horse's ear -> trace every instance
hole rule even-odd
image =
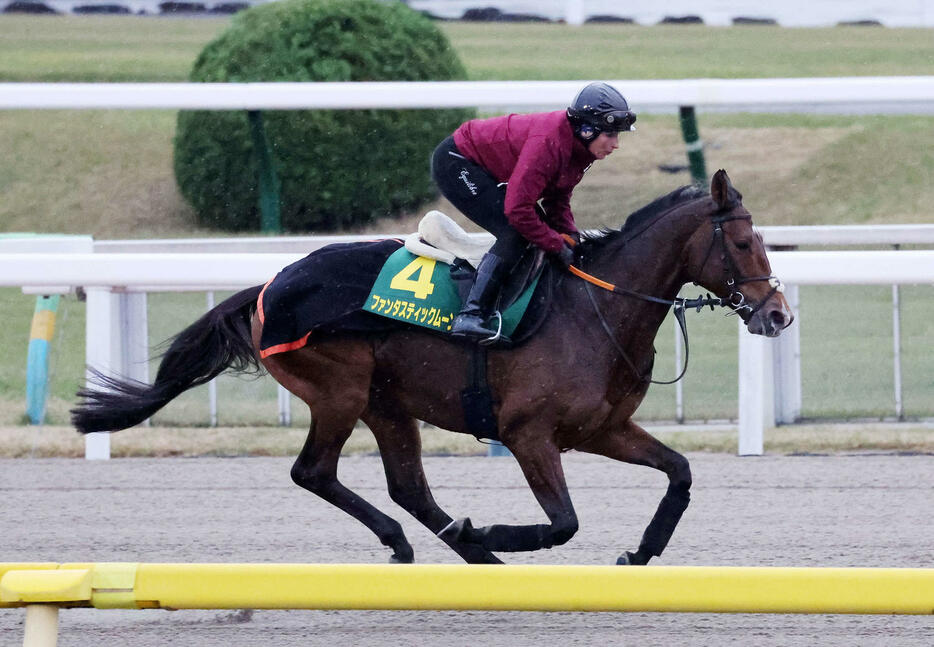
[[[710,194],[722,211],[734,207],[740,203],[742,199],[742,195],[734,188],[725,170],[721,169],[714,174],[711,183],[711,187]]]

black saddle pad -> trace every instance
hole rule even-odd
[[[263,325],[260,342],[260,353],[263,357],[304,347],[311,334],[372,333],[395,330],[411,324],[370,313],[364,307],[376,279],[389,257],[404,244],[399,239],[384,239],[370,242],[333,244],[320,249],[281,270],[264,288],[258,300],[258,313]],[[512,340],[505,340],[498,346],[509,347],[528,339],[535,331],[547,312],[552,288],[551,274],[545,271]],[[504,290],[503,304],[509,304],[541,269],[541,256],[530,254],[514,271]],[[473,273],[472,268],[456,262],[451,268],[451,275],[459,289],[468,287]]]
[[[376,277],[388,257],[402,246],[403,242],[394,238],[370,242],[333,244],[320,249],[281,270],[265,287],[259,298],[258,311],[263,325],[260,347],[262,357],[303,347],[312,331],[333,333],[341,331],[364,332],[383,331],[397,327],[392,321],[366,312],[362,309]]]

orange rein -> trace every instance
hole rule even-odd
[[[567,267],[571,273],[582,279],[606,290],[612,291],[616,291],[616,286],[612,284],[595,277],[572,265]],[[574,238],[567,234],[560,234],[563,239],[573,248],[578,244]]]

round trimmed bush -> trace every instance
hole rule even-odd
[[[311,110],[264,112],[263,117],[280,184],[280,204],[283,228],[291,231],[328,230],[367,222],[414,208],[437,195],[429,174],[429,156],[435,145],[475,112],[471,110]],[[254,7],[235,16],[229,29],[206,46],[196,61],[189,80],[199,82],[451,80],[467,78],[464,68],[443,33],[427,18],[400,3],[369,0],[286,0]],[[258,171],[246,111],[183,111],[179,113],[175,143],[175,175],[182,194],[194,207],[199,225],[229,230],[259,230]]]

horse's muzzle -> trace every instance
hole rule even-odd
[[[781,293],[776,293],[746,321],[747,328],[750,333],[770,337],[776,337],[793,322],[794,316],[789,305]]]

